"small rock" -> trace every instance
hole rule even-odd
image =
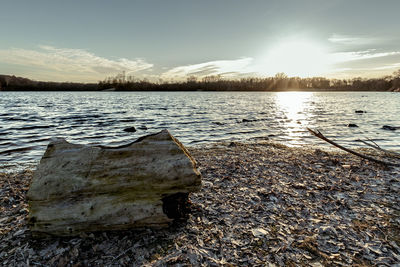
[[[26,214],[30,211],[26,208],[22,208],[24,209],[20,209],[19,212],[21,214]]]
[[[360,110],[356,110],[355,113],[361,114],[364,113],[368,113],[366,111]]]
[[[396,127],[387,125],[384,125],[382,128],[382,129],[387,130],[395,131],[396,130],[400,128],[400,127]]]
[[[348,127],[360,127],[356,124],[351,123],[346,126]]]
[[[235,147],[238,145],[234,142],[232,142],[227,146],[230,147]]]
[[[262,237],[268,234],[268,232],[262,228],[255,228],[257,229],[253,229],[251,230],[253,235],[256,237]]]
[[[213,187],[213,183],[209,181],[204,181],[203,184],[203,186],[210,188]]]
[[[138,128],[138,129],[143,130],[148,130],[148,128],[144,125],[139,127]]]
[[[122,131],[129,132],[136,132],[136,131],[135,127],[129,127],[127,128],[126,128]]]
[[[25,229],[20,229],[22,230],[19,230],[13,234],[14,238],[16,236],[18,236],[24,233],[25,231]]]

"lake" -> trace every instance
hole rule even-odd
[[[362,145],[357,139],[372,139],[383,148],[399,151],[400,137],[400,130],[394,131],[382,129],[382,125],[400,126],[400,94],[389,92],[0,92],[0,166],[4,169],[12,169],[28,167],[36,164],[44,152],[50,137],[65,137],[69,142],[85,144],[120,145],[130,142],[143,135],[157,132],[166,128],[185,145],[209,144],[218,141],[252,141],[268,139],[292,146],[320,145],[326,148],[331,146],[309,134],[306,128],[318,129],[326,136],[346,146],[353,147]],[[137,131],[133,133],[123,131],[130,127],[135,127]],[[359,127],[346,127],[354,123]],[[355,113],[358,109],[367,113]]]

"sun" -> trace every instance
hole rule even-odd
[[[260,57],[262,62],[259,67],[260,74],[261,73],[272,75],[282,71],[289,76],[311,77],[321,75],[329,72],[330,58],[324,46],[315,42],[308,40],[299,40],[294,39],[290,40],[282,41],[268,49],[264,56]]]

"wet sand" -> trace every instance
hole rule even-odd
[[[231,143],[189,148],[198,163],[203,179],[202,190],[191,195],[191,212],[186,220],[177,221],[167,229],[146,229],[117,232],[104,232],[84,234],[78,237],[63,238],[57,237],[37,240],[32,238],[27,225],[27,205],[25,197],[33,171],[0,174],[0,265],[9,266],[87,266],[124,266],[168,266],[173,265],[188,266],[235,266],[239,265],[260,266],[360,266],[377,265],[390,266],[400,262],[400,169],[384,167],[341,152],[328,152],[309,146],[305,148],[292,148],[279,144],[266,142],[250,144]]]

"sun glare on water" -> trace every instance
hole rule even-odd
[[[309,113],[308,111],[310,103],[313,97],[313,92],[278,92],[275,94],[276,98],[275,100],[278,107],[282,112],[285,116],[286,119],[284,121],[286,132],[290,137],[297,137],[303,135],[305,130],[309,122]]]
[[[276,92],[276,102],[279,108],[284,111],[287,117],[295,122],[300,121],[298,120],[304,119],[305,110],[307,107],[308,103],[313,96],[313,92]]]
[[[323,46],[314,42],[306,40],[290,40],[286,41],[283,41],[271,47],[263,57],[262,55],[262,63],[259,72],[272,75],[282,71],[289,76],[311,77],[321,75],[329,71],[330,60],[329,59],[329,55]]]

